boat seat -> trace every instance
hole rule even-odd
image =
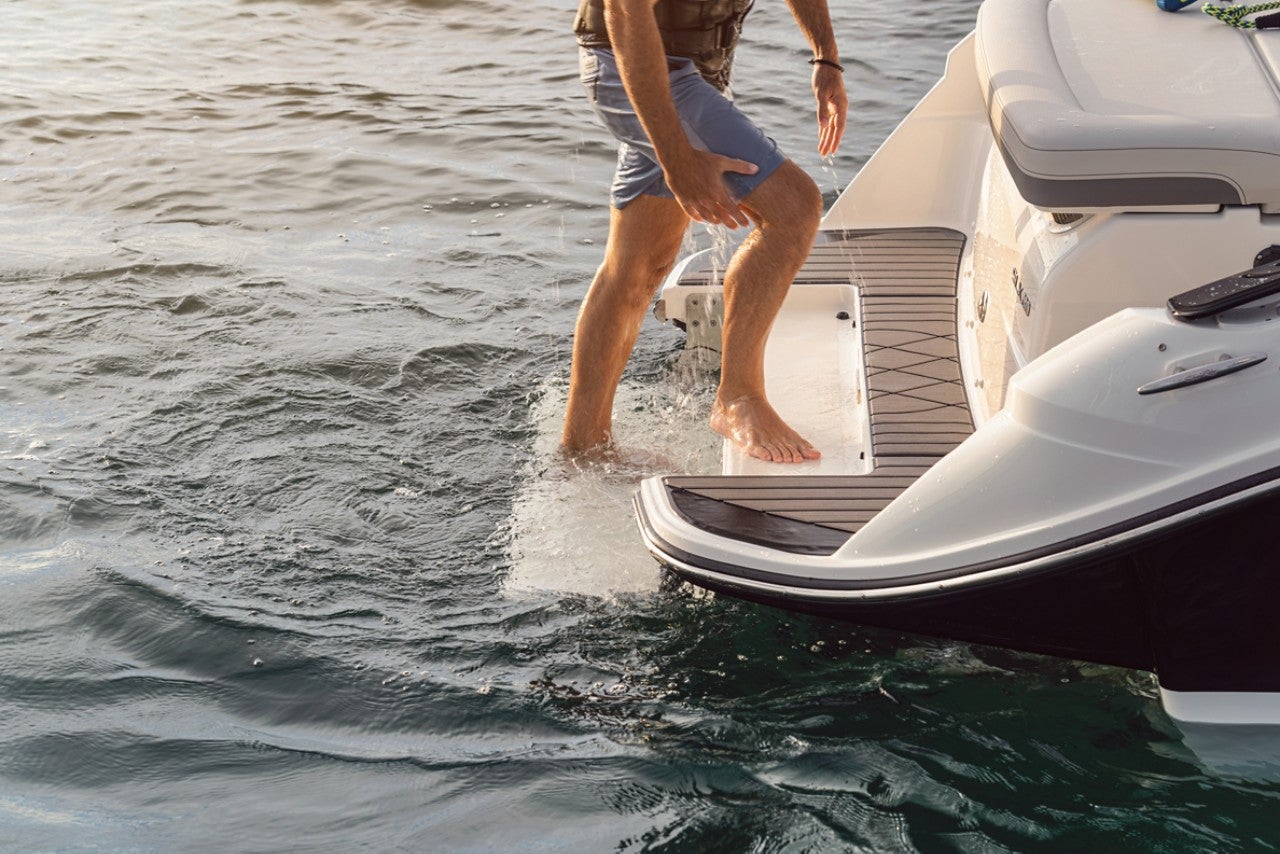
[[[1232,29],[1194,9],[1176,15],[1163,12],[1148,0],[986,0],[979,12],[974,40],[978,74],[996,142],[1023,198],[1039,207],[1052,210],[1239,204],[1280,206],[1280,38],[1273,32]]]

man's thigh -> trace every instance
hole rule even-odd
[[[669,83],[673,100],[689,141],[696,147],[749,162],[758,167],[754,175],[726,173],[725,181],[734,199],[742,200],[764,181],[786,159],[773,140],[766,135],[725,96],[702,78],[690,59],[668,57]],[[583,79],[600,120],[620,142],[619,155],[611,196],[614,207],[624,208],[641,195],[672,198],[656,155],[621,81],[613,55],[607,50],[591,50],[583,54]]]

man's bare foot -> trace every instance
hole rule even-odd
[[[736,444],[749,456],[766,461],[798,463],[821,458],[820,452],[787,425],[763,397],[741,397],[726,403],[717,398],[710,419],[712,429]]]

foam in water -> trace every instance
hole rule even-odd
[[[566,395],[563,386],[549,385],[534,408],[533,419],[537,432],[533,456],[524,471],[513,506],[509,532],[512,570],[506,581],[507,589],[544,590],[600,596],[657,591],[661,576],[658,565],[645,549],[637,530],[631,500],[641,479],[657,473],[718,473],[720,440],[705,424],[710,403],[706,387],[691,386],[698,375],[695,369],[682,367],[664,383],[650,388],[626,381],[619,387],[615,403],[614,430],[618,454],[607,461],[587,465],[564,459],[558,448]]]

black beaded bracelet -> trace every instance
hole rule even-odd
[[[843,73],[845,70],[842,65],[834,61],[822,58],[813,58],[808,61],[808,64],[812,65],[819,64],[833,68]]]

